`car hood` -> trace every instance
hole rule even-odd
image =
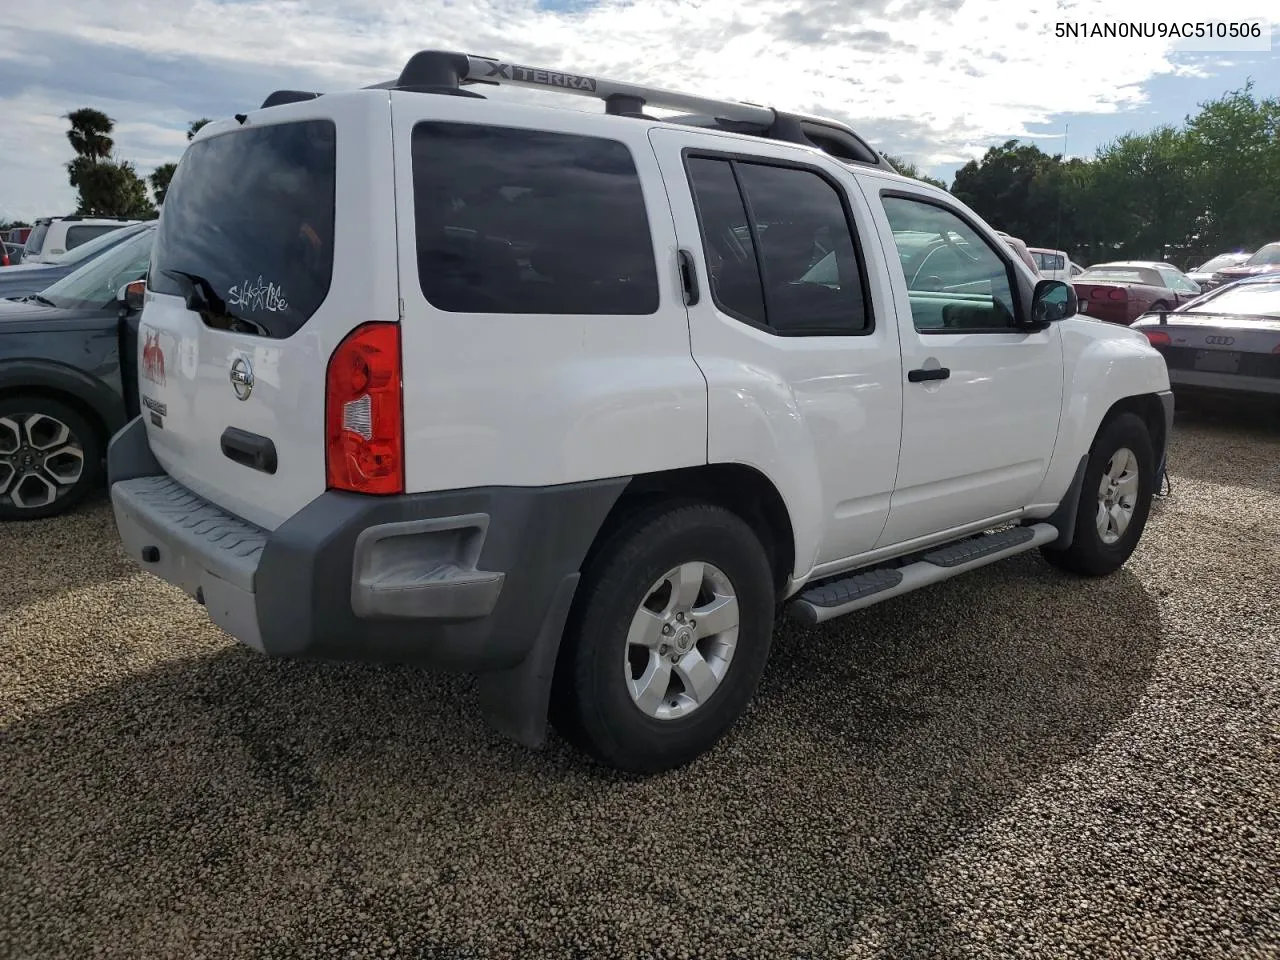
[[[117,322],[119,308],[112,306],[92,308],[52,307],[32,301],[18,301],[0,298],[0,337],[7,333],[21,332],[67,326],[96,326],[110,325]]]
[[[42,266],[29,268],[25,265],[0,269],[0,298],[19,297],[42,291],[54,282],[72,272],[64,266]]]

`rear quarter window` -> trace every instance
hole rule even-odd
[[[181,161],[167,192],[148,278],[148,287],[159,293],[183,296],[189,288],[179,274],[203,277],[225,304],[227,313],[256,327],[265,337],[287,338],[302,328],[329,295],[334,258],[336,129],[331,120],[308,120],[241,129],[194,143]]]
[[[67,228],[65,249],[70,250],[82,245],[93,239],[121,228],[117,225],[72,225]]]
[[[659,298],[655,256],[639,177],[628,147],[614,140],[553,132],[450,122],[420,122],[413,129],[412,148],[417,261],[421,291],[429,303],[444,311],[512,314],[645,315],[657,311]]]

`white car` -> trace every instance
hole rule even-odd
[[[75,216],[52,218],[40,218],[35,221],[24,245],[23,262],[27,264],[48,264],[57,263],[71,251],[82,245],[103,235],[140,222],[136,219]]]
[[[1042,248],[1029,248],[1029,252],[1035,261],[1042,277],[1066,282],[1070,282],[1083,273],[1085,268],[1073,262],[1065,251]]]
[[[142,414],[112,439],[108,460],[114,513],[125,548],[146,569],[190,593],[229,634],[267,655],[418,662],[478,674],[480,705],[494,726],[533,747],[543,742],[548,716],[602,762],[637,772],[670,769],[708,750],[740,716],[763,673],[777,609],[815,624],[1038,547],[1056,566],[1090,576],[1117,571],[1139,541],[1163,462],[1173,409],[1165,361],[1141,333],[1077,317],[1070,286],[1036,279],[986,223],[948,193],[893,173],[855,133],[831,121],[456,53],[420,52],[393,83],[332,95],[273,94],[262,108],[202,128],[177,167],[158,232],[138,339]],[[485,97],[482,80],[604,99],[605,114]],[[692,111],[666,120],[645,115],[646,106]]]

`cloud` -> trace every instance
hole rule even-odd
[[[1105,21],[1113,0],[590,0],[198,0],[184,5],[165,0],[59,0],[56,18],[45,3],[0,4],[0,148],[7,159],[0,185],[0,217],[40,215],[68,210],[75,201],[63,166],[70,156],[61,115],[80,106],[99,106],[117,121],[118,155],[136,162],[141,172],[180,155],[187,121],[202,116],[220,117],[255,107],[276,88],[334,90],[390,79],[417,48],[442,47],[829,115],[848,121],[881,148],[928,166],[968,159],[993,142],[1025,135],[1057,113],[1111,113],[1141,105],[1144,84],[1161,75],[1214,69],[1213,57],[1189,65],[1172,57],[1172,41],[1060,40],[1053,36],[1054,21]],[[1125,21],[1204,20],[1200,0],[1128,0]],[[1232,0],[1231,18],[1268,15],[1274,0]]]

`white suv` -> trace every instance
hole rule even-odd
[[[338,95],[272,94],[262,109],[204,127],[177,167],[160,221],[138,340],[143,414],[113,439],[108,462],[116,521],[129,554],[203,603],[216,624],[267,655],[412,661],[480,674],[480,702],[492,724],[530,746],[542,743],[548,718],[602,761],[637,772],[669,769],[707,750],[741,715],[764,669],[777,609],[814,624],[1038,547],[1052,564],[1085,575],[1104,575],[1122,566],[1142,535],[1173,412],[1165,361],[1139,332],[1074,316],[1074,293],[1061,281],[1037,281],[990,227],[948,193],[892,173],[854,132],[828,121],[464,55],[421,52],[394,82]],[[474,82],[527,84],[606,100],[604,115],[480,97]],[[646,105],[694,111],[668,120],[644,115]]]
[[[140,222],[134,219],[106,217],[67,216],[55,218],[42,218],[35,221],[25,243],[23,259],[24,263],[57,263],[70,251],[100,236]]]

